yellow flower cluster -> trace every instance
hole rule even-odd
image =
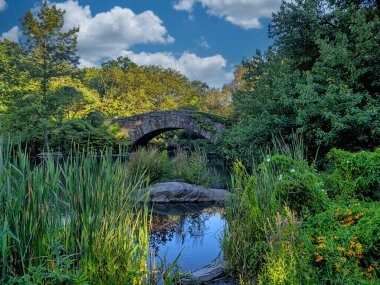
[[[365,273],[367,278],[370,280],[371,284],[375,283],[374,282],[373,278],[372,280],[373,274],[374,273],[372,273],[378,265],[378,263],[376,262],[374,262],[367,268]]]
[[[323,254],[322,256],[319,252],[315,252],[316,258],[316,262],[320,262],[324,259]]]
[[[337,250],[344,252],[345,250],[345,248],[341,247],[339,247],[338,245]]]
[[[334,214],[334,219],[340,220],[339,221],[343,227],[347,227],[352,225],[356,223],[361,217],[365,215],[365,214],[366,213],[362,212],[355,214],[348,208],[347,208],[344,210],[337,208],[337,209]],[[355,205],[359,204],[360,206],[360,203],[356,203]]]

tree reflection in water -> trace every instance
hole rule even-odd
[[[156,255],[159,253],[159,249],[174,238],[177,245],[180,246],[191,241],[192,247],[203,246],[203,240],[209,229],[206,223],[213,215],[218,214],[223,216],[224,211],[219,205],[206,203],[199,204],[187,203],[185,204],[155,204],[152,208],[153,214],[151,235],[150,236],[150,248],[154,250]]]

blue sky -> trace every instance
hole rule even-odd
[[[220,87],[232,79],[235,65],[239,64],[243,58],[249,58],[254,54],[256,49],[264,50],[272,43],[267,34],[267,27],[270,20],[270,15],[279,8],[280,0],[113,0],[103,1],[75,0],[53,1],[49,3],[55,3],[62,9],[66,11],[65,18],[66,28],[79,25],[80,29],[78,37],[79,54],[81,58],[81,66],[98,66],[103,61],[120,56],[127,56],[137,63],[143,65],[155,64],[168,68],[174,68],[193,80],[201,80],[206,82],[212,87]],[[41,5],[41,1],[0,0],[0,38],[6,38],[16,41],[20,41],[21,33],[18,20],[30,9],[36,9]]]

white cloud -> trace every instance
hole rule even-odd
[[[195,41],[197,45],[204,49],[209,49],[210,47],[210,46],[205,37],[203,35],[200,39],[196,40]]]
[[[7,32],[2,33],[0,40],[7,39],[15,42],[19,42],[19,38],[21,33],[19,27],[17,26],[15,26],[12,28]]]
[[[113,58],[120,55],[123,50],[127,50],[134,45],[139,44],[157,43],[160,44],[169,44],[174,42],[174,38],[170,36],[161,19],[151,11],[145,11],[139,14],[135,14],[132,10],[116,6],[107,12],[102,12],[95,15],[91,13],[90,6],[80,6],[77,1],[69,0],[62,3],[56,3],[57,7],[66,11],[65,16],[65,28],[68,29],[74,26],[79,26],[80,30],[78,34],[78,48],[82,65],[97,64],[101,59]]]
[[[4,11],[7,7],[7,4],[5,0],[0,0],[0,11]]]
[[[191,12],[193,10],[193,6],[196,0],[180,0],[180,1],[176,3],[173,5],[174,9],[180,11],[184,11]]]
[[[200,80],[205,82],[212,87],[222,87],[224,84],[233,79],[233,73],[226,70],[227,61],[220,54],[202,58],[193,53],[185,52],[177,58],[174,54],[168,52],[146,53],[147,52],[136,53],[129,51],[124,51],[122,55],[128,56],[131,60],[140,65],[159,65],[165,68],[171,68],[180,72],[186,76],[191,80]]]
[[[239,26],[245,29],[257,28],[261,28],[260,18],[269,18],[273,12],[275,12],[280,6],[280,0],[179,0],[174,4],[173,9],[191,12],[196,1],[199,2],[206,8],[208,14],[222,18],[231,23]]]

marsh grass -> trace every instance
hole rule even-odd
[[[121,159],[112,159],[108,152],[101,153],[99,158],[92,150],[74,151],[63,161],[58,164],[51,156],[32,166],[27,151],[8,145],[0,144],[0,262],[1,274],[0,283],[17,284],[113,284],[142,284],[147,275],[146,257],[149,241],[149,215],[146,208],[137,208],[137,189],[145,188],[148,182],[143,176],[127,177],[125,170],[125,166]]]
[[[163,182],[174,180],[209,187],[213,182],[221,178],[217,175],[213,175],[208,165],[208,159],[206,153],[199,149],[193,151],[187,152],[183,150],[178,151],[173,158],[169,158],[167,151],[160,152],[154,148],[141,148],[132,154],[127,164],[126,169],[127,173],[131,176],[138,176],[145,174],[150,177],[150,183]]]

